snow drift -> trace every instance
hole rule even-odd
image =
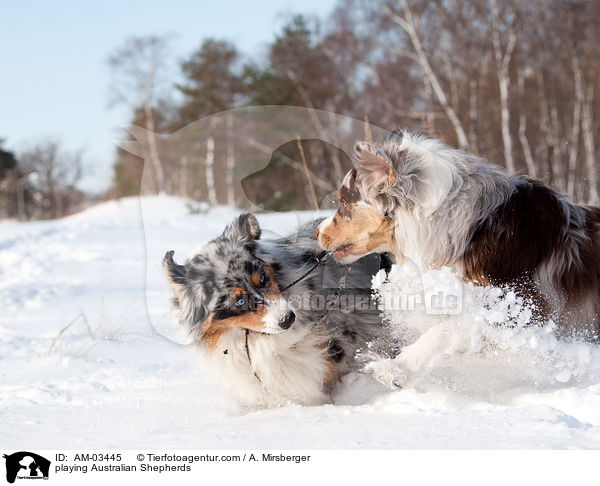
[[[394,340],[407,345],[435,325],[454,338],[426,367],[408,389],[391,391],[360,372],[346,377],[333,397],[335,404],[316,407],[289,406],[249,413],[239,409],[217,384],[211,381],[184,335],[175,330],[169,307],[170,291],[161,272],[160,261],[166,250],[175,250],[177,255],[188,255],[196,245],[217,235],[238,212],[227,208],[192,205],[175,198],[143,198],[109,202],[63,220],[26,223],[6,223],[0,227],[0,418],[3,446],[7,449],[31,448],[33,437],[37,448],[328,448],[600,448],[600,349],[577,336],[558,336],[551,324],[543,327],[528,324],[528,306],[509,292],[472,286],[461,287],[461,312],[433,314],[420,310],[384,309]],[[387,281],[381,278],[374,284],[382,297],[400,292],[415,294],[442,289],[447,293],[456,292],[457,280],[448,269],[420,272],[411,266],[395,267]],[[313,213],[259,214],[265,233],[286,234]]]

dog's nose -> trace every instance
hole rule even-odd
[[[296,316],[294,312],[290,311],[279,323],[279,327],[285,330],[289,329],[295,321]]]

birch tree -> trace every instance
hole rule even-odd
[[[517,38],[515,29],[513,25],[508,27],[508,38],[505,47],[502,47],[500,31],[500,18],[497,0],[491,0],[492,12],[492,20],[491,24],[493,48],[497,71],[500,96],[501,130],[502,136],[505,162],[507,171],[511,174],[515,172],[515,166],[513,156],[513,147],[510,129],[509,88],[509,66],[516,43]]]
[[[578,54],[574,52],[572,61],[574,85],[574,96],[573,109],[572,124],[570,140],[570,147],[568,164],[567,183],[567,192],[570,197],[574,197],[576,193],[576,174],[578,153],[579,141],[579,136],[581,121],[581,110],[583,102],[583,84],[581,67]]]
[[[400,4],[402,11],[402,15],[397,13],[393,10],[387,4],[383,4],[383,8],[386,15],[394,22],[403,29],[408,36],[414,49],[416,56],[425,76],[430,84],[438,102],[439,102],[453,126],[458,140],[459,147],[465,149],[469,149],[468,137],[456,112],[449,102],[448,97],[432,67],[424,48],[418,32],[418,19],[415,18],[407,0],[400,0]]]
[[[527,125],[527,109],[525,105],[525,83],[523,69],[519,68],[517,71],[517,83],[520,102],[519,123],[519,138],[523,151],[525,162],[527,167],[528,175],[534,178],[537,177],[537,170],[526,131]]]
[[[111,96],[111,104],[123,104],[127,106],[134,112],[139,109],[143,110],[146,130],[148,131],[148,145],[149,159],[152,165],[156,182],[157,192],[161,194],[165,192],[165,176],[157,145],[154,109],[167,84],[167,76],[170,42],[168,37],[148,36],[130,38],[111,55],[108,60],[112,75]]]
[[[217,205],[218,203],[215,184],[214,152],[215,145],[213,135],[208,135],[206,143],[206,183],[208,196],[208,200],[209,204],[213,205]]]
[[[226,145],[227,143],[226,152],[226,179],[227,201],[228,206],[235,207],[236,203],[234,181],[235,166],[234,151],[235,142],[234,138],[233,123],[234,122],[232,113],[228,113],[226,116]]]
[[[598,166],[595,159],[596,155],[591,106],[593,102],[593,89],[591,86],[587,91],[587,95],[583,103],[582,118],[582,126],[585,154],[586,173],[589,186],[589,193],[588,202],[593,205],[598,205],[600,201],[598,190]]]

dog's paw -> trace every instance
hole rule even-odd
[[[403,369],[392,359],[384,359],[369,363],[365,368],[366,371],[371,373],[376,380],[393,390],[401,389],[406,387],[408,383],[408,373]]]

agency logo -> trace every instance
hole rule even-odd
[[[49,472],[51,461],[35,453],[25,451],[21,451],[8,455],[4,454],[6,466],[6,478],[9,483],[14,483],[17,478],[22,479],[48,479]]]

